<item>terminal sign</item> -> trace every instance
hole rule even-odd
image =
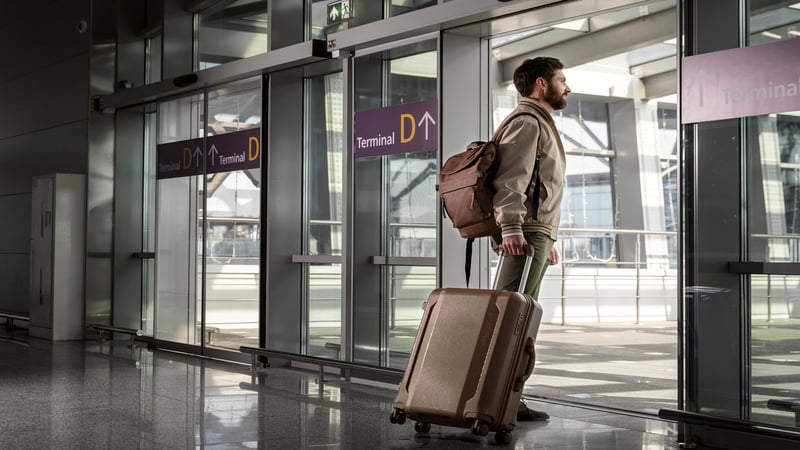
[[[354,118],[354,157],[362,157],[436,150],[438,146],[438,100],[427,101],[356,112]]]
[[[157,178],[161,179],[200,175],[204,172],[204,164],[206,174],[259,168],[261,159],[260,128],[254,128],[241,131],[206,137],[204,146],[204,138],[199,138],[157,145]]]
[[[800,110],[800,39],[789,39],[768,44],[720,51],[683,58],[681,77],[681,120],[683,124],[785,112]]]

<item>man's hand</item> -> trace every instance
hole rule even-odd
[[[501,246],[504,253],[508,255],[521,255],[525,254],[533,256],[533,246],[529,245],[522,235],[512,235],[503,237],[502,244]]]
[[[559,255],[557,250],[555,246],[553,246],[550,253],[550,265],[554,265],[558,264],[559,260]]]

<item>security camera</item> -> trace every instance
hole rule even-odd
[[[86,32],[88,28],[88,23],[84,20],[80,20],[76,26],[76,31],[80,34],[82,34]]]

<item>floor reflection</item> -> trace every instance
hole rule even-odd
[[[2,338],[0,348],[0,448],[73,448],[77,449],[106,448],[180,449],[189,448],[249,448],[310,449],[319,447],[345,449],[386,449],[425,448],[448,449],[482,448],[495,445],[492,438],[474,436],[468,429],[434,426],[428,435],[418,435],[411,423],[396,426],[388,420],[396,391],[393,386],[354,384],[333,379],[321,385],[316,382],[317,373],[273,366],[251,374],[249,366],[140,347],[130,348],[126,339],[100,344],[94,341],[53,343],[36,339],[14,341]],[[552,415],[548,423],[520,424],[514,433],[514,448],[574,449],[579,448],[677,448],[674,426],[658,420],[616,415],[600,411],[550,404],[536,403]]]

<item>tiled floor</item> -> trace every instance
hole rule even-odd
[[[396,449],[417,448],[460,449],[498,447],[492,436],[476,437],[467,429],[433,426],[429,435],[417,435],[411,420],[399,426],[388,421],[395,393],[390,387],[333,382],[317,385],[314,373],[284,368],[267,368],[253,376],[248,366],[141,348],[130,350],[125,339],[101,346],[93,341],[52,343],[35,339],[20,341],[0,338],[0,449],[183,449],[187,448],[348,449]],[[677,449],[675,425],[657,420],[540,402],[531,402],[533,407],[550,412],[549,422],[518,424],[510,449]]]

